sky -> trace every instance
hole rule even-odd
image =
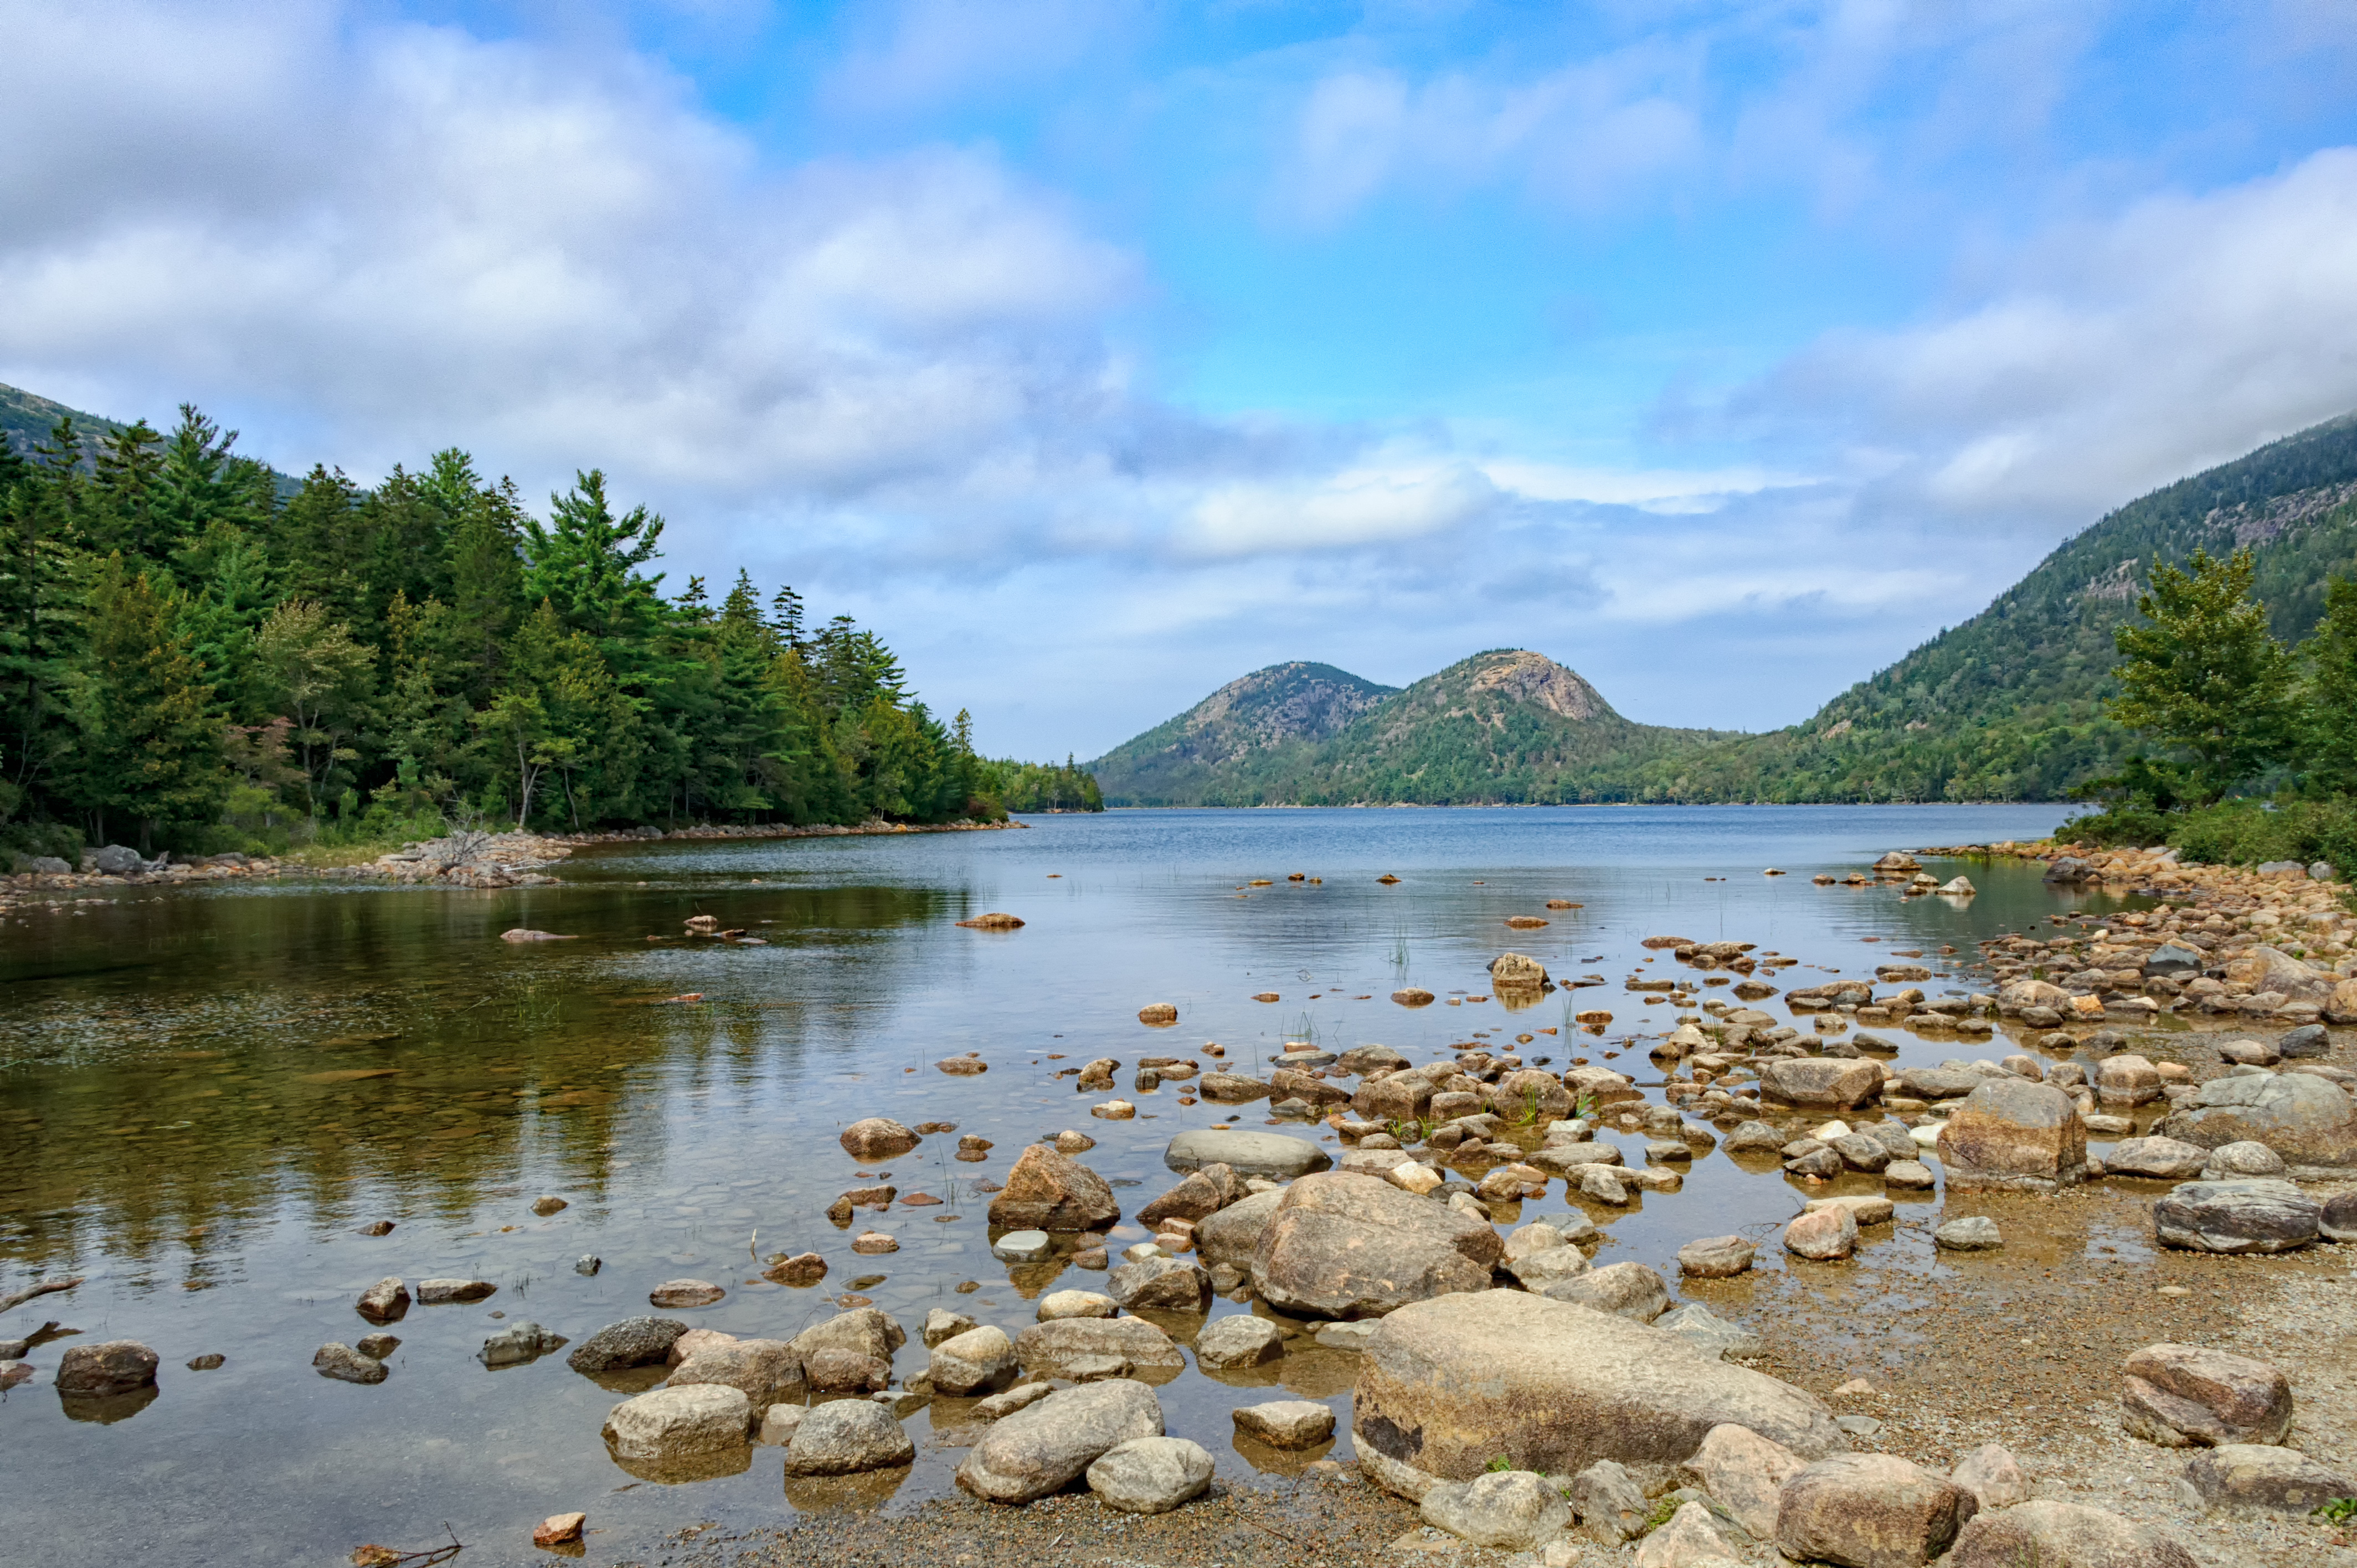
[[[1400,685],[1485,648],[1530,647],[1578,670],[1634,719],[1745,730],[1785,725],[1988,601],[2066,537],[2154,487],[2357,405],[2357,8],[2341,0],[1456,4],[1444,0],[881,0],[854,4],[0,0],[0,380],[105,415],[165,422],[187,400],[242,432],[240,448],[294,473],[323,461],[366,481],[452,445],[543,498],[590,467],[666,518],[669,585],[749,574],[879,630],[937,711],[970,710],[991,754],[1092,757],[1263,664],[1306,658]]]

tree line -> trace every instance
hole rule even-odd
[[[64,418],[27,455],[0,446],[0,850],[70,854],[84,837],[195,852],[432,834],[455,814],[550,830],[700,821],[847,824],[876,818],[929,823],[1086,802],[1085,774],[977,757],[965,712],[945,724],[912,695],[892,651],[846,615],[813,624],[792,587],[762,597],[744,571],[716,599],[699,576],[667,596],[656,563],[664,521],[640,505],[623,510],[591,469],[535,518],[511,481],[488,482],[456,448],[367,488],[322,465],[296,484],[234,449],[235,435],[187,404],[168,435],[145,424],[91,432]]]
[[[2288,645],[2271,631],[2268,609],[2253,592],[2255,564],[2246,547],[2221,559],[2197,548],[2182,565],[2158,564],[2136,604],[2142,620],[2115,629],[2117,694],[2105,704],[2111,716],[2148,743],[2114,772],[2072,792],[2102,803],[2102,811],[2071,824],[2071,833],[2102,843],[2176,843],[2200,860],[2234,863],[2271,859],[2329,860],[2344,872],[2357,873],[2357,582],[2332,575],[2323,584],[2322,612],[2308,638]]]

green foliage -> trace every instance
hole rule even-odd
[[[2286,797],[2275,802],[2238,799],[2168,813],[2120,807],[2074,820],[2065,832],[2078,843],[2104,846],[2165,844],[2178,848],[2188,861],[2208,864],[2251,865],[2272,860],[2292,860],[2307,865],[2321,859],[2342,870],[2357,869],[2357,799]]]
[[[2345,1497],[2331,1499],[2311,1511],[2313,1517],[2330,1524],[2344,1524],[2357,1519],[2357,1498]]]
[[[977,759],[976,788],[1006,812],[1101,812],[1106,804],[1095,776],[1069,758],[1061,765],[1023,763],[1014,759]]]
[[[1516,1467],[1507,1456],[1501,1455],[1492,1457],[1484,1466],[1485,1472],[1491,1473],[1502,1473],[1513,1471]]]
[[[2249,596],[2255,564],[2247,548],[2221,562],[2197,547],[2184,570],[2166,562],[2156,565],[2137,607],[2148,624],[2122,626],[2114,634],[2123,660],[2112,671],[2122,690],[2107,705],[2115,720],[2190,755],[2185,773],[2201,802],[2211,803],[2284,756],[2294,741],[2296,714],[2289,654],[2269,631],[2265,609]]]
[[[2357,583],[2336,575],[2326,584],[2323,615],[2303,650],[2310,674],[2305,695],[2308,721],[2301,746],[2306,772],[2311,783],[2338,795],[2357,795]]]
[[[852,823],[876,817],[926,822],[1004,814],[992,794],[1100,804],[1080,771],[976,759],[963,714],[954,734],[912,697],[891,650],[844,616],[808,634],[801,596],[781,587],[768,610],[744,573],[716,610],[699,581],[671,600],[651,571],[663,523],[643,506],[621,507],[592,469],[535,520],[508,481],[487,483],[457,450],[365,489],[322,466],[298,485],[235,453],[234,436],[187,406],[170,434],[92,421],[0,387],[0,854],[37,854],[131,830],[184,850],[350,843],[435,833],[454,818],[565,829],[694,820]]]

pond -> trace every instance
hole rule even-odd
[[[339,1562],[364,1541],[412,1551],[454,1529],[470,1563],[531,1561],[533,1520],[586,1509],[595,1562],[650,1558],[683,1524],[783,1519],[794,1506],[904,1506],[943,1491],[971,1434],[910,1413],[919,1463],[883,1488],[796,1489],[766,1447],[737,1475],[669,1486],[619,1468],[598,1435],[618,1392],[569,1370],[563,1354],[488,1371],[475,1352],[503,1324],[530,1319],[577,1342],[683,1275],[726,1285],[725,1300],[680,1317],[739,1335],[788,1337],[856,1291],[908,1326],[898,1376],[924,1369],[918,1325],[938,1305],[1018,1331],[1044,1290],[1103,1287],[1103,1276],[1060,1264],[1015,1272],[991,1257],[986,1191],[1028,1143],[1077,1128],[1128,1213],[1172,1183],[1162,1149],[1180,1130],[1265,1120],[1267,1105],[1179,1104],[1191,1084],[1130,1089],[1140,1054],[1191,1057],[1256,1073],[1292,1038],[1334,1048],[1381,1041],[1420,1061],[1463,1042],[1614,1066],[1660,1099],[1661,1070],[1628,1036],[1667,1029],[1673,1013],[1621,988],[1653,933],[1746,940],[1797,960],[1779,985],[1863,973],[1900,948],[1942,969],[1926,991],[1967,990],[1974,941],[2102,897],[2050,890],[2020,863],[1934,865],[1980,885],[1970,901],[1810,883],[1897,848],[2043,836],[2061,807],[1753,808],[1126,812],[1040,819],[1006,832],[633,844],[578,853],[554,886],[469,893],[307,882],[61,895],[13,914],[0,948],[0,1295],[43,1277],[85,1276],[0,1318],[0,1339],[56,1321],[74,1334],[35,1348],[36,1380],[0,1395],[14,1541],[40,1542],[43,1563]],[[1642,1261],[1675,1280],[1675,1248],[1698,1235],[1776,1227],[1802,1207],[1798,1187],[1715,1152],[1695,1161],[1683,1190],[1588,1211],[1609,1234],[1598,1262]],[[1200,1441],[1239,1481],[1313,1458],[1238,1450],[1226,1412],[1269,1384],[1336,1403],[1346,1457],[1351,1353],[1308,1350],[1252,1375],[1183,1373],[1161,1390],[1171,1432]],[[314,1349],[371,1331],[351,1303],[379,1277],[477,1276],[500,1287],[487,1302],[411,1308],[382,1385],[342,1384],[311,1370]],[[68,1409],[49,1381],[73,1338],[144,1340],[164,1358],[156,1397],[99,1411]],[[1487,962],[1508,948],[1609,982],[1511,1015],[1488,996]],[[895,1162],[854,1163],[836,1134],[865,1115],[955,1125]],[[830,1223],[827,1205],[871,1177],[943,1201]],[[1098,1121],[1065,1070],[1108,1055],[1135,1120]],[[2012,1049],[1892,1032],[1902,1067]],[[766,1282],[760,1259],[813,1250],[830,1270],[808,1289]],[[960,929],[956,921],[1000,909],[1027,922],[1011,933]],[[1602,1039],[1579,1034],[1570,1015],[1595,1006],[1617,1015]],[[684,921],[706,914],[755,943],[688,935]],[[1407,1010],[1388,998],[1405,984],[1433,990],[1444,1004]],[[1560,1181],[1515,1222],[1568,1210]],[[898,1252],[854,1254],[854,1234],[888,1231]],[[973,1051],[988,1072],[952,1077],[933,1064]],[[514,926],[569,935],[568,942],[503,943]],[[1147,1003],[1175,1004],[1176,1027],[1141,1025]],[[995,1145],[980,1163],[952,1158],[965,1134]],[[1286,1128],[1342,1150],[1323,1124]]]

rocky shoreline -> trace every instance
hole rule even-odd
[[[231,853],[181,861],[167,854],[147,860],[125,846],[111,845],[83,854],[78,868],[57,857],[37,857],[29,870],[0,875],[0,897],[6,892],[100,887],[177,886],[195,882],[301,876],[482,888],[546,885],[558,880],[540,873],[582,846],[664,841],[757,840],[996,831],[1028,827],[1011,819],[1006,822],[911,824],[873,821],[856,825],[710,824],[565,834],[455,832],[439,839],[411,842],[371,861],[347,866],[314,867],[267,856]]]

